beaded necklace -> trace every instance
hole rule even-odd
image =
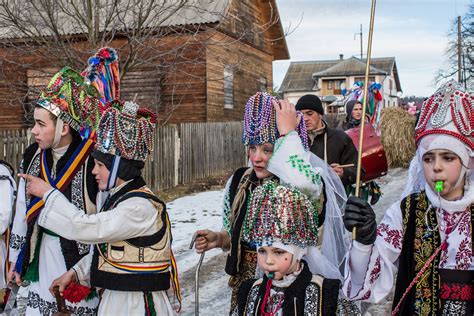
[[[318,215],[317,208],[305,195],[295,188],[290,188],[282,185],[278,185],[273,181],[268,181],[255,189],[248,200],[247,213],[242,228],[244,240],[258,245],[267,244],[272,244],[274,240],[278,240],[285,244],[295,245],[304,248],[317,245],[318,236]]]
[[[276,119],[276,113],[272,101],[274,98],[269,94],[265,92],[257,92],[256,94],[250,97],[245,107],[244,122],[244,132],[242,138],[243,145],[260,145],[266,143],[274,144],[280,135],[278,129]],[[296,129],[296,130],[300,137],[305,149],[309,149],[307,130],[303,119],[301,119]],[[299,112],[298,115],[302,115]]]
[[[132,102],[125,102],[122,110],[118,109],[116,105],[108,109],[103,115],[98,133],[97,149],[102,152],[114,154],[126,159],[145,161],[149,154],[153,151],[154,143],[154,138],[155,118],[151,112],[144,110],[139,110],[138,105]]]

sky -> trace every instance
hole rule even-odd
[[[402,96],[429,96],[436,90],[434,79],[437,70],[446,66],[446,51],[448,43],[448,34],[458,15],[463,16],[467,12],[469,3],[474,0],[379,0],[376,4],[371,57],[395,57],[401,85],[403,92]],[[339,54],[343,54],[345,59],[353,56],[360,57],[360,37],[354,35],[360,32],[360,23],[363,30],[363,50],[365,55],[367,46],[371,6],[371,0],[276,0],[284,30],[288,34],[286,40],[290,55],[290,60],[278,61],[273,62],[273,72],[274,86],[280,86],[291,61],[330,60],[339,59]]]

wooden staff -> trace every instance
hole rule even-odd
[[[370,67],[371,50],[375,11],[376,4],[376,0],[372,0],[370,23],[369,34],[368,39],[367,58],[365,74],[364,93],[362,108],[362,117],[365,117],[367,101],[368,97],[368,83]],[[356,178],[356,186],[355,195],[359,197],[360,191],[360,186],[361,178],[360,180],[361,170],[361,162],[362,158],[364,130],[365,120],[363,119],[360,124],[360,130],[359,145],[357,165]],[[356,226],[352,230],[352,239],[355,240],[356,238]]]

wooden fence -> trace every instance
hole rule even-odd
[[[146,182],[153,191],[169,189],[181,184],[188,184],[194,181],[208,177],[222,175],[245,165],[247,161],[244,147],[241,141],[243,126],[243,122],[212,122],[208,123],[187,123],[176,125],[169,125],[157,128],[155,138],[155,149],[150,158],[146,163],[143,174]],[[23,130],[21,131],[0,131],[0,158],[12,164],[16,168],[18,168],[23,151],[31,142],[29,131]]]
[[[13,131],[0,131],[0,159],[4,160],[10,163],[16,172],[18,168],[22,159],[22,155],[24,151],[34,139],[32,138],[29,130],[17,130]]]

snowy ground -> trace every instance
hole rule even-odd
[[[199,255],[189,248],[193,233],[198,229],[220,230],[222,226],[221,219],[223,190],[205,192],[177,199],[167,204],[173,231],[173,247],[178,265],[183,298],[183,304],[182,315],[193,315],[195,304],[195,269],[199,259]],[[200,310],[200,315],[225,315],[228,311],[230,296],[230,290],[227,285],[228,278],[224,271],[226,255],[220,250],[213,250],[206,253],[204,261],[201,267],[199,292]],[[374,207],[379,222],[386,209],[399,198],[406,181],[407,170],[397,168],[389,171],[388,175],[377,181],[382,187],[383,196]],[[366,315],[390,315],[391,303],[390,297],[378,305],[363,305]]]

